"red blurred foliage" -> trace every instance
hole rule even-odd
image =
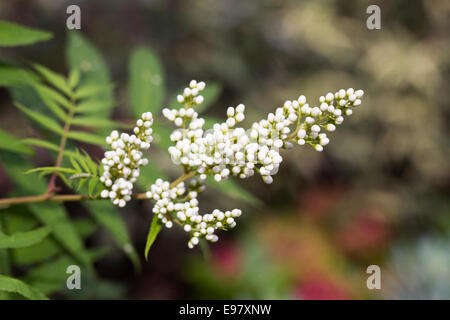
[[[312,300],[345,300],[352,299],[352,295],[346,288],[345,283],[340,283],[343,281],[338,281],[324,276],[314,275],[306,277],[300,282],[295,291],[293,298],[297,299]]]
[[[358,213],[356,217],[352,219],[339,230],[336,237],[339,246],[349,253],[360,253],[369,249],[379,249],[387,245],[389,241],[391,232],[391,227],[384,215],[378,208],[373,207],[367,208]]]
[[[302,211],[308,216],[312,218],[322,218],[327,215],[330,211],[342,197],[346,192],[347,188],[343,186],[318,185],[301,192],[300,199]]]
[[[231,276],[236,275],[241,268],[243,261],[243,256],[242,249],[235,244],[231,242],[227,241],[221,241],[217,246],[212,252],[213,262],[214,267],[218,270],[219,274],[221,274],[227,277]]]

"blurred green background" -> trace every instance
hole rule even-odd
[[[247,124],[260,119],[284,101],[304,94],[311,105],[325,92],[351,87],[365,90],[363,106],[330,137],[331,142],[321,154],[308,147],[297,147],[283,154],[284,162],[272,185],[266,185],[257,177],[237,182],[262,201],[253,206],[219,194],[210,188],[200,197],[202,209],[242,207],[244,214],[235,230],[220,235],[221,240],[212,246],[210,255],[186,248],[186,236],[182,230],[162,231],[141,274],[136,273],[123,253],[116,249],[96,263],[99,276],[107,281],[100,285],[86,281],[82,292],[61,291],[53,298],[79,298],[172,299],[178,298],[341,299],[450,299],[449,135],[450,3],[446,0],[353,1],[335,0],[296,1],[292,0],[155,0],[101,1],[8,0],[0,2],[0,19],[55,32],[54,40],[34,46],[3,50],[1,56],[9,59],[38,62],[62,73],[67,73],[64,52],[68,32],[65,26],[67,5],[79,4],[82,14],[82,33],[98,48],[110,68],[119,105],[114,111],[114,119],[129,118],[126,87],[128,58],[132,48],[142,45],[150,47],[159,55],[165,68],[168,88],[173,93],[193,78],[222,84],[220,98],[205,114],[224,118],[226,107],[243,103],[247,106]],[[121,211],[134,242],[142,257],[151,211],[150,203],[139,203]],[[23,116],[12,106],[7,90],[0,90],[1,127],[19,137],[32,135]],[[373,264],[381,266],[382,290],[367,290],[366,267]],[[381,7],[381,30],[368,30],[366,9],[372,3]],[[170,169],[165,153],[155,151],[150,158],[165,170]],[[100,231],[88,238],[88,245],[112,241]],[[3,196],[12,188],[2,168],[0,192]],[[76,215],[80,207],[69,205],[67,210]],[[46,153],[40,153],[36,162],[45,161]]]

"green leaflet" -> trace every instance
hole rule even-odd
[[[86,151],[82,150],[83,154],[76,148],[76,152],[72,152],[72,154],[68,155],[69,161],[73,168],[73,174],[68,178],[62,174],[59,175],[70,188],[78,190],[82,194],[87,194],[91,196],[97,195],[102,189],[102,185],[100,184],[99,177],[100,169],[98,164],[88,155]],[[87,191],[83,187],[87,181],[89,181]]]
[[[93,99],[87,99],[78,104],[75,110],[77,114],[78,113],[97,113],[104,110],[107,110],[114,106],[114,101],[101,100]]]
[[[0,128],[0,149],[9,151],[17,153],[21,153],[30,155],[34,154],[34,150],[31,148],[27,146],[21,141],[2,130]]]
[[[38,112],[33,111],[27,108],[19,103],[16,102],[15,105],[28,116],[41,125],[46,128],[56,133],[61,134],[62,134],[63,130],[58,123],[54,120]]]
[[[43,100],[45,103],[50,100],[62,106],[68,110],[71,110],[73,107],[70,101],[65,97],[57,91],[50,87],[40,84],[37,85],[34,85],[34,88],[39,95]]]
[[[49,166],[51,167],[40,167],[31,169],[26,171],[25,174],[28,174],[36,172],[41,172],[45,174],[50,174],[54,172],[74,173],[75,173],[75,170],[69,168],[57,167],[52,166],[54,167]]]
[[[58,89],[70,97],[72,93],[71,89],[65,77],[41,65],[37,64],[33,64],[33,66],[44,78],[46,80],[56,88]]]
[[[17,279],[2,275],[0,275],[0,291],[4,291],[13,293],[17,293],[29,299],[36,300],[48,300],[48,298],[40,291],[34,288],[27,285],[23,282]]]
[[[0,233],[0,249],[9,248],[18,248],[31,246],[36,244],[40,242],[50,234],[51,228],[49,227],[43,227],[31,231],[15,233],[9,236]]]
[[[21,68],[6,64],[0,63],[0,86],[7,86],[30,85],[39,83],[39,78],[33,73],[27,70]]]
[[[79,69],[77,68],[70,70],[70,72],[68,82],[70,87],[72,90],[76,88],[80,80],[81,74]]]
[[[64,248],[50,235],[37,244],[27,247],[11,249],[11,253],[12,261],[17,265],[28,265],[44,261],[57,255],[65,252]],[[39,223],[30,211],[23,205],[11,207],[4,211],[2,211],[2,215],[4,218],[8,233],[11,234],[28,231],[36,227]],[[85,238],[91,235],[96,230],[97,226],[91,219],[85,218],[71,220],[74,226],[81,237]]]
[[[83,142],[98,145],[102,145],[100,146],[106,145],[105,138],[99,135],[94,134],[82,131],[71,131],[67,133],[67,137],[71,139],[77,140]]]
[[[63,249],[52,236],[48,236],[38,243],[27,247],[17,248],[9,250],[12,262],[16,265],[25,265],[42,261],[47,259],[63,251]],[[17,206],[12,206],[1,212],[4,221],[5,231],[9,235],[17,233],[30,231],[38,226],[39,222],[25,205],[15,205]]]
[[[85,203],[85,204],[97,222],[107,229],[121,249],[125,252],[132,262],[136,270],[140,270],[141,267],[139,259],[135,249],[133,246],[125,224],[121,218],[117,209],[109,201],[105,200],[106,201],[90,201]]]
[[[73,119],[72,119],[71,123],[72,125],[76,125],[88,127],[93,127],[98,128],[102,127],[107,128],[128,128],[131,126],[104,118],[92,116],[80,116]]]
[[[48,150],[57,151],[55,152],[59,151],[59,147],[55,144],[45,140],[43,140],[32,138],[25,138],[27,139],[22,139],[21,142],[27,145],[30,145],[44,148]],[[64,152],[66,156],[67,155],[73,154],[75,153],[69,150],[67,150]]]
[[[26,27],[13,23],[0,20],[0,46],[16,46],[32,44],[40,41],[44,41],[49,39],[52,37],[52,33],[36,29],[33,29]]]
[[[162,225],[156,214],[153,217],[151,225],[148,234],[145,249],[145,258],[148,262],[148,254],[152,245],[154,242],[156,238],[162,227]]]
[[[92,96],[98,95],[98,94],[112,90],[113,86],[109,84],[107,85],[101,84],[90,83],[86,84],[81,84],[75,91],[75,98],[78,99],[83,99]]]
[[[134,50],[131,56],[129,66],[129,100],[132,112],[136,117],[140,117],[142,113],[149,111],[156,115],[161,109],[165,93],[163,67],[155,53],[149,49],[140,47]]]
[[[66,113],[58,103],[48,96],[43,94],[41,94],[38,90],[38,93],[43,101],[50,111],[54,113],[58,118],[64,122],[68,121],[68,116]]]

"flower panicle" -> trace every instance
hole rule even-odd
[[[214,242],[218,240],[216,230],[225,230],[235,227],[237,219],[242,213],[239,208],[224,212],[216,209],[206,214],[199,214],[198,194],[203,191],[207,177],[211,176],[218,182],[233,176],[243,179],[259,173],[265,183],[271,184],[282,161],[281,150],[291,148],[295,145],[310,145],[320,153],[330,141],[326,132],[332,132],[344,121],[344,117],[352,115],[354,109],[360,105],[364,90],[341,89],[334,93],[330,92],[320,97],[318,106],[309,106],[304,95],[300,95],[296,100],[289,100],[269,114],[266,118],[254,123],[247,129],[238,126],[245,118],[245,106],[241,104],[226,109],[227,119],[221,123],[216,123],[209,129],[204,129],[205,121],[194,108],[204,102],[202,92],[206,86],[205,82],[192,80],[177,98],[181,108],[163,108],[162,115],[175,125],[176,129],[171,133],[170,138],[174,144],[168,148],[173,163],[183,166],[185,172],[193,177],[187,186],[184,181],[173,186],[167,181],[158,178],[145,195],[156,202],[152,211],[167,228],[171,228],[174,223],[178,224],[191,236],[187,246],[191,248],[198,244],[201,238]],[[103,160],[104,170],[101,180],[105,185],[106,189],[102,191],[101,196],[110,199],[115,204],[122,207],[130,200],[133,184],[139,175],[139,167],[148,163],[140,150],[149,148],[152,137],[151,127],[153,120],[151,113],[144,113],[134,129],[134,135],[120,134],[114,130],[106,140],[113,150],[106,152]]]

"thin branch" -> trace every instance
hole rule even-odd
[[[54,195],[46,193],[35,196],[18,197],[12,198],[0,199],[0,206],[7,206],[15,204],[33,203],[42,202],[68,202],[90,200],[107,200],[98,196],[93,197],[89,196],[73,194],[61,195]],[[182,182],[196,175],[197,171],[192,171],[181,176],[172,182],[170,186],[172,188]],[[130,196],[134,199],[147,199],[146,193],[137,193]]]
[[[68,117],[65,123],[62,134],[55,166],[55,167],[59,167],[61,164],[63,158],[66,145],[67,141],[67,135],[70,129],[71,121],[74,115],[75,111],[75,106],[74,104],[75,102],[73,98],[71,98],[71,106],[70,110],[68,114]],[[46,192],[46,196],[49,197],[54,190],[55,188],[55,184],[58,173],[55,171],[51,176],[48,187]]]

